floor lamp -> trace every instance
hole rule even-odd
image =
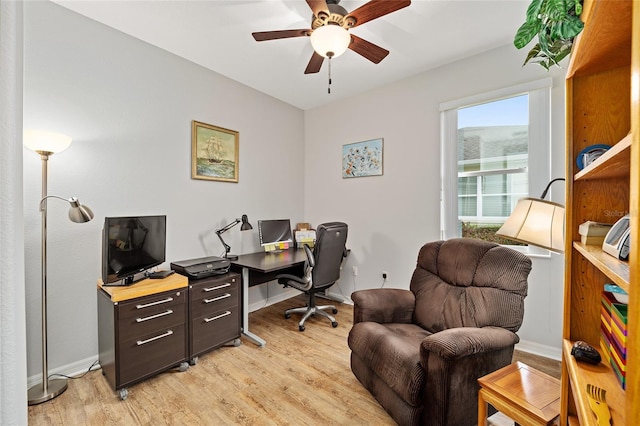
[[[60,197],[47,195],[47,176],[48,158],[54,153],[64,151],[70,144],[72,139],[67,136],[55,133],[30,130],[26,130],[24,136],[24,145],[39,154],[42,161],[42,195],[39,206],[42,218],[41,265],[42,313],[42,383],[35,385],[28,390],[28,404],[32,405],[41,403],[54,398],[63,393],[68,388],[66,379],[49,380],[48,373],[47,338],[47,213],[47,199],[52,198],[64,200],[70,204],[69,219],[74,222],[81,223],[90,221],[94,216],[92,210],[83,205],[74,197],[67,199]]]

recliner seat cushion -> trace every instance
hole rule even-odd
[[[411,405],[418,406],[422,404],[422,393],[425,382],[425,373],[420,363],[420,342],[431,333],[414,324],[398,324],[394,323],[382,324],[371,322],[363,322],[355,324],[349,334],[348,343],[351,349],[376,375],[404,400]]]

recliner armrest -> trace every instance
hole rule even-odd
[[[352,299],[354,303],[354,323],[363,322],[367,321],[381,323],[411,323],[415,306],[415,296],[411,291],[400,289],[386,289],[382,288],[356,291],[352,295]]]
[[[421,344],[421,358],[425,360],[429,352],[435,353],[442,358],[447,359],[456,359],[475,354],[503,349],[514,345],[519,342],[519,337],[514,333],[506,329],[495,327],[486,327],[482,328],[470,327],[462,327],[444,330],[433,334],[425,338]]]

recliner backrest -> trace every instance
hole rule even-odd
[[[340,222],[330,222],[319,225],[316,230],[316,239],[313,252],[315,260],[315,265],[312,272],[312,278],[314,287],[327,287],[337,281],[340,276],[340,267],[345,251],[348,229],[347,224]]]
[[[414,313],[414,322],[432,333],[455,327],[483,327],[490,326],[501,327],[516,332],[520,327],[524,313],[524,299],[527,294],[528,285],[527,280],[531,267],[531,260],[520,252],[489,242],[467,238],[426,243],[420,250],[417,261],[417,265],[412,277],[410,287],[416,298],[416,305]]]

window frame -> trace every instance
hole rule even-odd
[[[458,109],[499,100],[525,94],[529,96],[529,118],[528,135],[529,139],[528,162],[537,166],[528,168],[528,188],[529,196],[538,197],[551,179],[551,99],[552,77],[541,79],[446,102],[440,103],[441,181],[441,239],[459,238],[458,209],[458,172],[457,149],[458,127]],[[532,256],[550,257],[550,251],[532,245],[522,246],[507,246]]]

